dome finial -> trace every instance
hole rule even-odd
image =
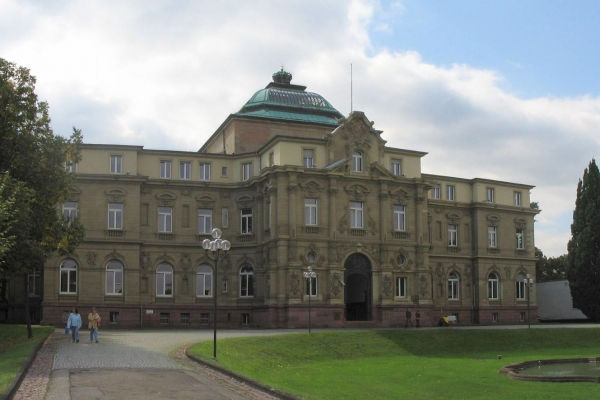
[[[284,68],[282,64],[281,66],[281,70],[276,72],[272,75],[273,80],[276,84],[285,85],[290,85],[290,83],[292,79],[292,74],[284,70]]]

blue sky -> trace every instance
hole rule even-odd
[[[537,1],[508,0],[498,1],[426,1],[409,0],[400,2],[385,2],[375,16],[387,27],[375,25],[370,30],[374,48],[384,47],[398,51],[417,50],[425,61],[438,65],[467,64],[474,67],[499,71],[506,80],[501,83],[504,88],[525,97],[598,95],[600,91],[600,81],[597,76],[600,69],[600,56],[598,50],[600,39],[600,3],[595,1],[559,1],[555,0]]]
[[[345,115],[350,111],[349,64],[354,65],[354,109],[364,111],[390,146],[429,152],[422,162],[423,172],[469,178],[482,177],[536,185],[531,197],[544,210],[536,217],[535,244],[547,254],[556,256],[566,252],[577,182],[592,157],[597,157],[600,139],[599,35],[600,3],[592,1],[426,1],[406,0],[382,2],[376,0],[202,1],[137,0],[39,1],[0,0],[0,56],[29,68],[37,78],[37,94],[48,102],[55,132],[68,135],[74,125],[82,129],[85,142],[140,145],[149,148],[196,151],[230,113],[237,111],[257,90],[263,88],[282,64],[295,76],[292,81],[322,95]]]

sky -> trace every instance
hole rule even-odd
[[[350,111],[350,63],[353,71],[353,109],[365,112],[390,146],[429,152],[422,162],[423,172],[469,178],[480,177],[535,185],[531,200],[538,202],[542,211],[536,218],[535,243],[548,257],[566,253],[578,180],[592,158],[597,156],[600,139],[600,51],[600,3],[592,1],[523,0],[391,1],[359,0],[217,1],[32,1],[0,0],[0,57],[28,68],[37,79],[37,96],[49,103],[54,132],[68,137],[73,126],[82,129],[85,143],[138,144],[146,148],[196,151],[230,113],[238,111],[254,92],[264,87],[281,65],[293,74],[293,82],[321,95],[346,116]]]

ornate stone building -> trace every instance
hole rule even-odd
[[[84,144],[81,162],[75,167],[78,185],[62,208],[66,217],[78,217],[86,228],[85,240],[72,256],[49,259],[44,271],[43,322],[61,324],[64,312],[74,305],[85,311],[96,305],[106,322],[118,326],[210,326],[214,291],[218,290],[219,327],[301,327],[307,325],[309,295],[311,300],[313,325],[328,327],[434,325],[442,316],[455,315],[459,323],[518,323],[527,321],[527,295],[523,281],[525,274],[534,274],[534,217],[537,212],[529,207],[532,186],[477,178],[467,179],[421,173],[421,159],[427,153],[390,147],[362,112],[352,112],[346,119],[321,96],[291,83],[291,75],[283,70],[274,74],[272,83],[255,93],[239,112],[230,115],[198,152],[151,150],[136,146]],[[201,248],[201,241],[208,237],[212,227],[220,227],[233,248],[218,263],[218,283],[213,280],[214,263]],[[318,277],[306,281],[302,274],[311,265]],[[531,320],[535,318],[535,300],[532,304]]]

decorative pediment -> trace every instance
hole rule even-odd
[[[450,213],[446,214],[447,219],[451,222],[456,222],[460,220],[461,216],[455,213]]]
[[[344,187],[345,192],[351,197],[356,199],[361,200],[365,199],[368,194],[370,193],[369,189],[365,186],[358,184],[351,184]]]
[[[68,193],[68,200],[78,202],[80,199],[81,192],[80,188],[74,185],[70,187]]]
[[[236,201],[239,207],[250,207],[254,204],[255,200],[255,198],[253,195],[249,194],[245,193],[247,194],[242,194],[237,197],[236,197],[235,201]]]
[[[410,194],[401,188],[397,188],[397,189],[390,190],[389,193],[390,198],[402,203],[404,203],[408,201],[410,197]]]
[[[121,254],[116,251],[116,249],[112,249],[112,250],[109,254],[105,256],[104,260],[104,264],[112,260],[117,260],[123,263],[123,262],[125,259],[125,257]]]
[[[216,201],[211,195],[204,193],[195,196],[195,199],[199,207],[210,207],[214,206],[215,201]]]
[[[521,218],[515,218],[514,221],[515,226],[518,228],[525,228],[527,224],[527,222],[525,219]]]
[[[310,195],[318,195],[323,189],[323,188],[318,182],[314,181],[309,181],[299,185],[302,190],[306,193]]]
[[[126,190],[122,188],[116,187],[118,188],[110,188],[104,191],[105,194],[108,198],[110,202],[124,202],[125,199],[127,194]]]
[[[500,217],[498,215],[492,214],[488,214],[486,218],[488,222],[494,225],[497,225],[499,222],[500,221]]]
[[[175,203],[176,197],[177,199],[176,195],[170,192],[160,192],[155,195],[156,200],[157,199],[159,207],[160,206],[169,207],[173,207]]]

